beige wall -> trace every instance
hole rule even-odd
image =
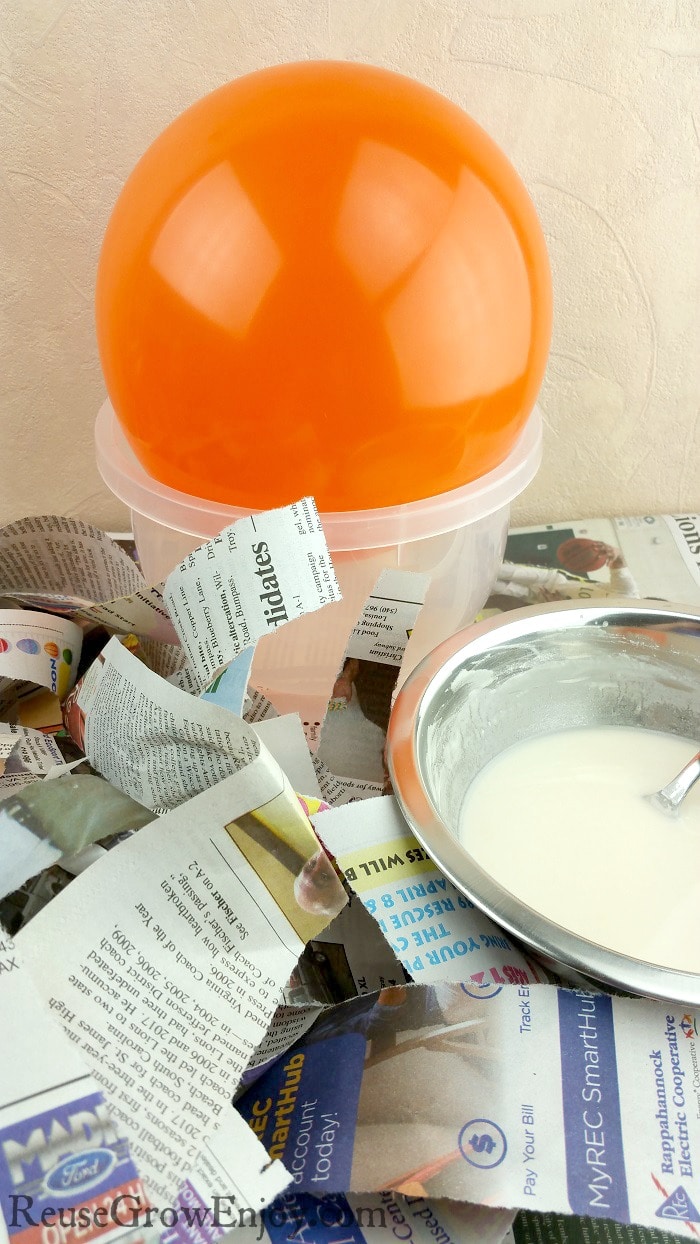
[[[5,0],[0,7],[0,98],[2,125],[0,216],[4,293],[0,324],[3,459],[0,521],[46,510],[81,515],[104,526],[123,525],[126,513],[105,491],[93,465],[92,424],[103,393],[92,323],[93,282],[100,239],[119,188],[140,153],[167,122],[197,97],[238,74],[281,60],[320,57],[366,60],[419,77],[467,108],[508,152],[535,198],[549,243],[555,282],[555,328],[551,360],[541,399],[547,427],[544,466],[514,510],[519,522],[608,513],[700,509],[700,378],[698,367],[700,84],[700,26],[697,0],[70,0]]]

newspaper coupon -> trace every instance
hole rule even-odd
[[[548,986],[506,986],[490,997],[473,998],[461,984],[439,983],[380,992],[326,1011],[302,1040],[241,1098],[237,1106],[272,1156],[280,1158],[293,1175],[296,1192],[384,1190],[583,1215],[655,1226],[683,1234],[698,1221],[700,1133],[697,1018],[664,1005]],[[281,1099],[294,1101],[283,1135],[276,1121]]]

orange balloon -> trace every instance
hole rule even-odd
[[[551,284],[545,244],[532,201],[504,154],[475,122],[441,95],[403,76],[354,63],[308,62],[266,69],[238,79],[202,99],[173,122],[150,147],[127,180],[108,225],[98,269],[96,309],[98,341],[109,395],[128,438],[145,469],[159,481],[195,496],[253,509],[271,508],[311,492],[321,511],[356,510],[409,502],[461,486],[499,465],[513,447],[532,408],[543,376],[551,329]]]

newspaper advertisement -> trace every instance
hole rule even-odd
[[[330,810],[313,818],[318,834],[352,888],[374,919],[409,978],[417,981],[456,980],[475,997],[489,996],[507,984],[524,985],[545,980],[543,971],[527,960],[511,939],[452,885],[440,872],[410,832],[393,796],[372,799]]]
[[[272,1155],[285,1162],[298,1192],[400,1192],[634,1222],[683,1234],[699,1220],[697,1173],[700,1148],[700,1088],[697,1041],[695,1016],[665,1005],[546,985],[505,987],[490,996],[472,997],[460,983],[386,989],[326,1011],[302,1040],[239,1100],[237,1107]],[[295,1104],[280,1124],[280,1101]]]
[[[120,1205],[139,1198],[146,1204],[146,1197],[124,1133],[111,1116],[101,1090],[73,1043],[41,1004],[17,948],[7,936],[0,935],[0,993],[3,1021],[0,1039],[0,1238],[16,1244],[45,1244],[48,1238],[59,1239],[57,1220],[62,1213],[65,1225],[81,1224],[83,1240],[106,1239],[124,1233],[117,1218]],[[22,1048],[22,1059],[17,1059],[16,1048]]]
[[[22,609],[0,609],[0,712],[4,713],[23,692],[37,686],[44,688],[62,700],[75,682],[83,638],[81,628],[69,620],[39,612]]]

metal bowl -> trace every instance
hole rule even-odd
[[[395,794],[416,837],[454,885],[550,967],[570,980],[591,979],[616,989],[693,1006],[700,1006],[700,973],[679,972],[624,955],[572,933],[518,899],[479,865],[455,835],[459,815],[469,783],[494,756],[518,741],[564,729],[586,726],[629,726],[647,728],[700,740],[700,611],[652,601],[611,599],[594,603],[571,602],[520,609],[467,628],[437,647],[410,675],[396,699],[388,732],[388,761]],[[679,911],[679,931],[684,923],[689,936],[696,936],[693,913]],[[677,848],[679,875],[683,869],[683,848]]]

